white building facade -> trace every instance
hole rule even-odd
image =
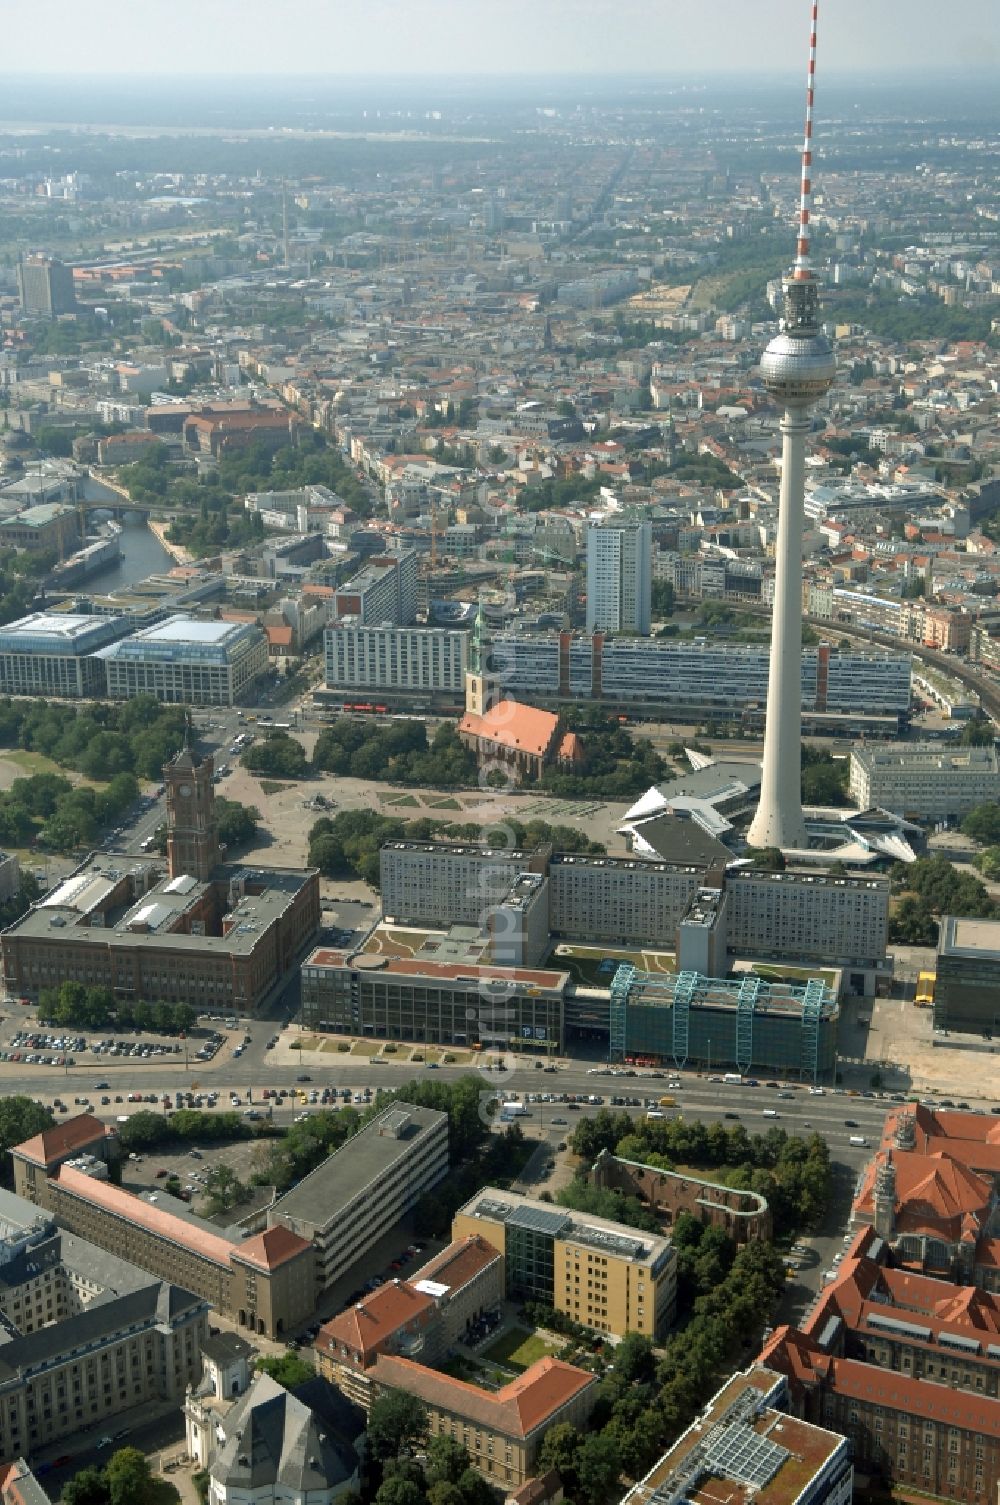
[[[895,745],[874,743],[852,748],[848,792],[860,809],[880,808],[922,820],[958,819],[982,803],[1000,801],[1000,759],[994,747],[967,747],[948,749],[939,744],[927,743]]]
[[[651,622],[652,527],[649,521],[622,521],[618,523],[596,524],[589,527],[587,533],[587,631],[624,632],[649,635]]]
[[[363,626],[355,622],[342,622],[328,628],[324,634],[325,682],[329,690],[358,690],[384,692],[420,692],[462,696],[467,663],[468,633],[444,628]]]

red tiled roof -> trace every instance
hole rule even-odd
[[[583,759],[583,742],[576,732],[567,732],[562,736],[557,752],[558,760],[564,762],[577,762]]]
[[[373,1370],[376,1383],[392,1389],[400,1389],[416,1396],[427,1404],[470,1420],[501,1435],[526,1438],[544,1424],[577,1396],[598,1382],[595,1376],[552,1357],[541,1358],[519,1377],[493,1393],[401,1357],[380,1355]]]
[[[271,1270],[300,1255],[311,1247],[311,1243],[280,1224],[268,1229],[232,1249],[232,1258]]]
[[[481,717],[467,712],[459,722],[458,733],[477,737],[534,757],[545,757],[550,750],[558,729],[559,718],[554,714],[510,700],[501,700]]]
[[[874,1207],[874,1185],[876,1173],[890,1153],[896,1175],[896,1233],[927,1232],[956,1243],[964,1231],[968,1234],[967,1215],[973,1215],[978,1226],[985,1226],[992,1195],[991,1182],[948,1155],[895,1149],[880,1151],[866,1167],[861,1189],[855,1200],[855,1209],[863,1216],[872,1217]]]
[[[315,1346],[321,1351],[335,1355],[340,1347],[346,1347],[350,1354],[359,1354],[363,1368],[367,1367],[383,1344],[396,1333],[410,1324],[421,1324],[435,1309],[434,1298],[415,1290],[411,1282],[394,1280],[380,1287],[352,1307],[336,1316],[321,1327]]]
[[[265,631],[269,644],[276,646],[291,647],[293,640],[293,628],[286,625],[265,626]]]
[[[117,1137],[117,1131],[108,1127],[91,1114],[82,1113],[37,1134],[14,1148],[13,1154],[43,1165],[48,1165],[68,1155],[81,1151],[110,1137]]]
[[[1000,1408],[995,1398],[935,1384],[852,1359],[831,1359],[830,1364],[830,1387],[836,1394],[917,1417],[957,1426],[1000,1439]]]
[[[58,1170],[55,1178],[60,1188],[137,1226],[185,1248],[211,1262],[229,1269],[233,1245],[221,1236],[212,1234],[176,1215],[122,1189],[63,1165]]]
[[[471,1235],[454,1241],[412,1275],[411,1285],[425,1279],[446,1285],[453,1290],[460,1289],[482,1271],[498,1260],[500,1256],[495,1248],[479,1235]]]

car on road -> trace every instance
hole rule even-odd
[[[296,1076],[296,1083],[310,1083],[312,1079],[309,1074],[302,1073]]]
[[[104,1435],[95,1442],[95,1450],[103,1450],[112,1446],[114,1440],[112,1436],[108,1435]]]
[[[851,1119],[845,1119],[844,1122],[844,1126],[850,1128],[858,1128],[858,1121]]]

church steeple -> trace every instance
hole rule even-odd
[[[489,643],[486,634],[483,609],[480,603],[470,639],[465,680],[465,697],[466,713],[482,717],[500,698],[498,678],[490,669]]]

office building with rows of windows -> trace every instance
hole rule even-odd
[[[200,705],[233,705],[246,698],[254,682],[266,671],[269,660],[265,633],[254,624],[198,620],[176,614],[98,652],[104,664],[108,695],[114,699],[128,699],[148,694],[165,703]]]
[[[481,1236],[504,1256],[507,1294],[546,1305],[593,1330],[621,1337],[627,1332],[638,1332],[658,1340],[667,1333],[676,1312],[677,1255],[668,1237],[641,1231],[601,1218],[574,1212],[512,1192],[487,1187],[456,1212],[452,1227],[453,1239]]]
[[[961,817],[983,802],[996,802],[1000,796],[1000,758],[994,746],[950,748],[932,743],[886,744],[870,743],[852,748],[850,763],[849,795],[861,810],[877,807],[921,820],[946,820]]]
[[[344,621],[328,628],[324,636],[326,688],[331,691],[365,691],[387,696],[416,693],[463,698],[469,635],[463,631],[432,627],[364,626],[355,621]]]
[[[547,634],[507,631],[495,635],[489,648],[494,671],[505,695],[531,701],[594,699],[623,707],[656,707],[677,714],[734,716],[766,703],[770,658],[766,648],[678,642],[624,636]],[[822,645],[803,651],[801,671],[802,709],[808,712],[903,715],[910,709],[912,659],[907,654],[844,652]]]
[[[727,934],[729,950],[763,960],[769,957],[794,957],[843,968],[871,969],[884,962],[888,940],[890,881],[884,874],[838,875],[788,869],[777,873],[746,867],[727,870],[725,884],[728,899]]]
[[[334,1283],[414,1206],[419,1199],[449,1173],[448,1114],[396,1101],[270,1207],[267,1218],[271,1229],[282,1227],[312,1243],[316,1260],[316,1287],[319,1292]]]
[[[97,654],[129,632],[129,623],[124,616],[95,616],[37,612],[0,627],[0,694],[75,698],[104,695],[106,686],[104,665]]]
[[[51,1212],[9,1192],[0,1190],[0,1398],[0,1455],[5,1459],[34,1453],[64,1438],[101,1425],[138,1404],[180,1403],[187,1387],[201,1377],[201,1346],[208,1336],[209,1303],[181,1285],[150,1274],[124,1258],[57,1226]]]

